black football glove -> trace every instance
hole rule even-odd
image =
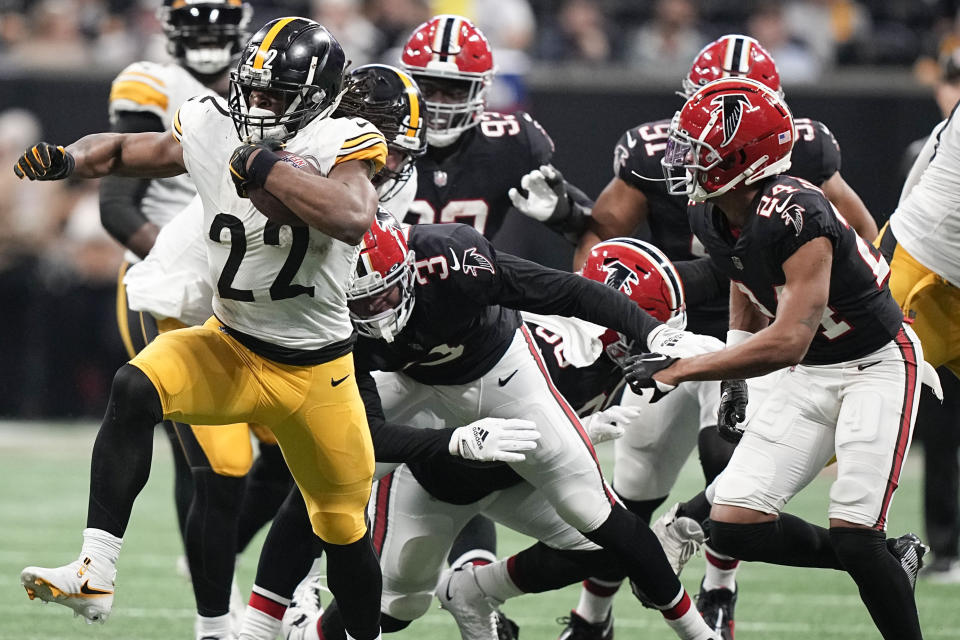
[[[256,144],[248,143],[242,144],[235,149],[229,161],[229,171],[239,197],[248,198],[247,190],[248,186],[262,186],[271,168],[280,159],[273,151],[281,149],[285,146],[283,142],[275,139],[266,139]],[[248,167],[250,157],[256,150],[261,150],[250,166]]]
[[[635,393],[642,395],[644,390],[653,390],[653,395],[650,402],[656,402],[677,387],[657,381],[653,378],[654,374],[672,365],[678,359],[655,353],[646,353],[646,354],[631,356],[627,358],[623,366],[623,370],[626,382]]]
[[[61,146],[57,146],[46,142],[41,142],[26,150],[13,168],[15,173],[21,180],[25,177],[31,180],[57,180],[66,178],[74,171],[75,161],[72,155]]]
[[[718,414],[718,432],[723,439],[734,444],[738,443],[743,436],[744,430],[738,426],[745,420],[748,401],[748,387],[745,380],[723,380],[721,384],[720,400]]]

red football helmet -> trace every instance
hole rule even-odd
[[[682,81],[684,98],[689,98],[699,89],[710,82],[726,77],[745,77],[762,83],[783,97],[778,70],[774,61],[766,50],[754,39],[748,36],[732,34],[724,36],[705,46],[696,57],[687,76]]]
[[[684,291],[682,282],[672,262],[654,245],[632,238],[615,238],[595,244],[587,258],[581,271],[582,276],[620,290],[650,315],[674,328],[683,329],[686,323]],[[606,352],[611,359],[619,363],[628,356],[632,345],[623,335],[609,328],[601,337]]]
[[[724,193],[742,184],[750,184],[788,169],[796,132],[791,112],[779,95],[761,83],[743,78],[727,78],[712,82],[698,90],[675,115],[670,127],[670,136],[661,162],[669,194],[684,195],[697,203]]]
[[[442,87],[449,101],[425,100],[428,115],[427,134],[429,144],[437,146],[451,145],[465,130],[477,125],[484,109],[486,92],[493,78],[494,68],[491,47],[483,34],[469,19],[455,15],[438,15],[416,28],[404,47],[401,60],[406,69],[416,80],[425,98],[430,98],[434,87]]]
[[[414,267],[414,252],[408,248],[404,232],[394,217],[381,210],[371,227],[362,239],[355,276],[347,289],[346,296],[351,319],[360,335],[391,342],[409,320],[415,302],[414,291],[415,278]]]

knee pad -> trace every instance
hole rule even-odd
[[[719,553],[743,560],[752,560],[757,558],[757,552],[767,546],[765,543],[776,534],[777,521],[752,524],[743,524],[722,522],[709,520],[710,537],[709,544],[712,549]]]
[[[118,369],[113,379],[107,413],[109,418],[112,412],[114,420],[126,424],[141,422],[149,423],[151,428],[163,420],[163,412],[159,394],[153,384],[145,373],[135,366],[128,363]]]
[[[337,545],[349,545],[361,539],[367,531],[364,511],[353,514],[343,512],[325,511],[314,511],[309,514],[311,525],[315,534],[326,543]]]

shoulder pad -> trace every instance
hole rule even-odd
[[[657,179],[662,176],[661,159],[667,143],[670,120],[659,120],[642,124],[628,130],[622,135],[614,149],[613,169],[614,175],[641,191],[646,191],[658,183],[643,179],[638,176]]]
[[[109,110],[112,115],[121,111],[148,111],[165,120],[171,106],[169,85],[172,80],[169,69],[164,65],[144,61],[131,64],[118,74],[111,86]]]
[[[338,164],[352,160],[367,160],[374,164],[375,172],[381,169],[386,161],[387,151],[386,140],[381,132],[373,125],[364,119],[352,117],[353,118],[338,118],[334,122],[342,140],[334,164]]]

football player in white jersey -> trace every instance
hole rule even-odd
[[[270,426],[308,506],[313,531],[324,541],[332,590],[342,599],[348,633],[356,640],[379,638],[380,571],[363,517],[374,467],[370,434],[353,371],[354,332],[346,305],[345,289],[355,266],[358,244],[374,219],[378,198],[369,178],[382,167],[387,154],[385,138],[373,125],[359,118],[330,118],[341,96],[346,59],[340,46],[324,27],[310,20],[291,17],[267,22],[247,44],[231,80],[230,100],[209,96],[186,101],[173,117],[173,133],[93,134],[65,148],[43,142],[27,150],[14,169],[18,176],[34,179],[92,178],[109,174],[142,177],[169,177],[189,171],[202,201],[210,276],[216,285],[212,317],[203,326],[162,333],[115,376],[108,408],[93,450],[87,527],[79,560],[59,568],[26,567],[20,577],[31,598],[62,603],[91,621],[105,621],[112,607],[116,562],[134,500],[149,476],[153,425],[165,418],[189,423],[226,424],[244,420]],[[275,222],[259,212],[245,196],[263,188],[305,224]],[[300,170],[273,152],[279,139],[287,150],[310,161],[320,174]]]
[[[157,13],[167,39],[167,48],[173,60],[167,63],[135,62],[121,71],[111,86],[109,112],[112,130],[123,133],[168,130],[174,113],[181,103],[195,95],[226,95],[229,71],[249,35],[246,31],[251,12],[250,5],[239,0],[166,0]],[[120,270],[120,281],[130,265],[143,258],[152,247],[158,231],[191,201],[197,190],[188,174],[158,179],[106,176],[101,180],[100,199],[101,220],[104,228],[128,250]],[[124,285],[117,283],[117,322],[127,355],[130,359],[157,335],[158,327],[152,316],[129,309]],[[194,484],[173,423],[164,421],[163,426],[172,446],[174,462],[174,491],[180,534],[186,540],[186,521]],[[155,292],[159,296],[170,296],[186,290],[192,282],[176,282],[171,290]],[[183,326],[174,320],[178,315],[168,313],[163,330]],[[208,302],[206,312],[205,319],[210,315]]]
[[[198,613],[196,628],[200,639],[211,621],[205,619],[228,615],[235,554],[243,550],[258,525],[273,516],[280,504],[260,490],[256,496],[244,497],[245,482],[253,464],[250,431],[262,440],[273,436],[261,426],[243,424],[177,428],[197,486],[187,520],[188,555]],[[147,258],[131,266],[123,279],[130,309],[150,315],[162,325],[173,318],[186,326],[199,325],[212,315],[213,284],[208,272],[203,223],[202,203],[198,195],[191,204],[161,229]],[[384,168],[373,178],[382,208],[403,216],[417,189],[413,160],[424,152],[427,144],[421,111],[422,99],[415,83],[404,71],[385,65],[365,65],[354,70],[347,76],[347,88],[333,117],[363,117],[376,126],[387,136],[388,156]],[[264,453],[265,447],[261,444],[260,472],[281,479],[286,473],[283,463]],[[255,594],[250,605],[257,615],[265,609],[262,598]],[[245,512],[243,517],[252,522],[240,527],[241,503],[256,513]],[[254,499],[268,504],[250,505]],[[244,611],[242,606],[234,608],[234,613]],[[285,485],[274,481],[277,489]],[[283,491],[280,502],[289,491]]]

